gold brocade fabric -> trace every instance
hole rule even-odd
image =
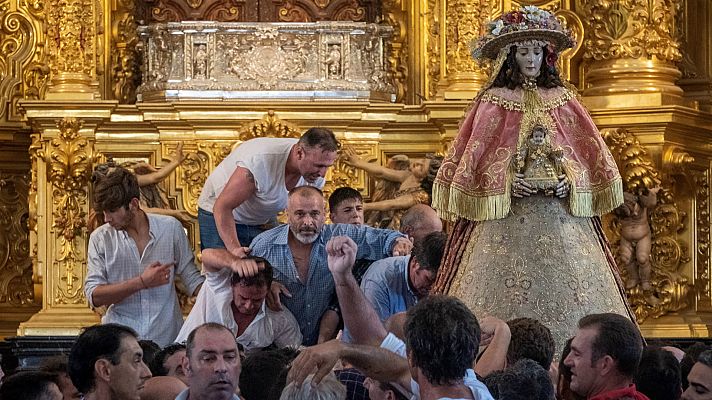
[[[592,218],[573,217],[567,210],[567,199],[562,200],[552,197],[535,196],[522,199],[513,198],[510,214],[505,218],[477,223],[472,230],[459,260],[448,294],[458,297],[480,318],[486,315],[493,315],[505,321],[518,317],[536,318],[550,329],[556,342],[558,356],[566,339],[574,336],[579,318],[592,313],[613,312],[630,317],[622,289],[604,249],[605,240],[600,241]]]

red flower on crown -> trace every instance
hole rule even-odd
[[[512,23],[517,24],[524,21],[524,15],[519,11],[513,11],[511,12],[506,14],[501,18],[506,22],[512,24]]]
[[[546,48],[547,50],[546,62],[548,66],[553,67],[555,64],[558,58],[555,48],[550,44],[547,44]]]

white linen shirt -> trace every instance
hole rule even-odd
[[[123,230],[116,230],[107,223],[93,231],[89,240],[87,265],[88,270],[84,290],[88,303],[94,308],[93,293],[98,286],[120,283],[139,276],[148,266],[157,261],[163,264],[174,262],[175,266],[170,269],[170,279],[168,284],[138,291],[118,303],[110,305],[102,319],[102,323],[116,323],[131,327],[138,333],[140,339],[152,340],[162,347],[173,343],[182,323],[182,316],[174,284],[175,274],[179,275],[191,295],[204,280],[194,263],[194,256],[183,228],[179,221],[173,217],[147,213],[150,239],[142,255],[139,255],[138,248],[134,240]]]
[[[216,272],[207,272],[205,285],[201,289],[197,297],[196,302],[181,329],[176,340],[178,343],[186,340],[191,331],[204,323],[211,322],[219,323],[225,326],[236,336],[238,330],[238,326],[234,319],[231,305],[233,300],[233,294],[230,281],[232,273],[230,269],[226,268]],[[268,308],[263,301],[260,311],[243,333],[237,338],[237,342],[242,345],[247,353],[267,347],[273,343],[278,347],[297,347],[301,345],[302,339],[298,323],[294,317],[286,308],[282,311],[276,312]]]

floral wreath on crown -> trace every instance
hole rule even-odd
[[[550,55],[546,61],[548,65],[553,66],[560,52],[575,45],[575,41],[570,32],[563,27],[553,14],[534,6],[526,6],[518,10],[511,11],[488,23],[486,27],[486,33],[481,37],[472,43],[472,56],[477,60],[483,61],[487,59],[496,60],[501,50],[508,49],[511,45],[521,42],[531,42],[545,44]]]

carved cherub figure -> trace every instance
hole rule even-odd
[[[563,151],[560,149],[553,149],[547,138],[548,131],[543,125],[535,125],[526,141],[514,158],[515,168],[515,173],[525,181],[532,190],[532,193],[541,192],[547,195],[554,195],[563,173]]]
[[[621,220],[621,238],[618,252],[621,261],[626,267],[628,274],[626,289],[633,289],[639,284],[644,291],[649,291],[651,287],[650,281],[652,272],[651,253],[652,236],[648,220],[648,210],[657,204],[657,193],[660,187],[649,190],[645,190],[643,194],[637,195],[628,192],[624,192],[624,204],[613,211]]]

